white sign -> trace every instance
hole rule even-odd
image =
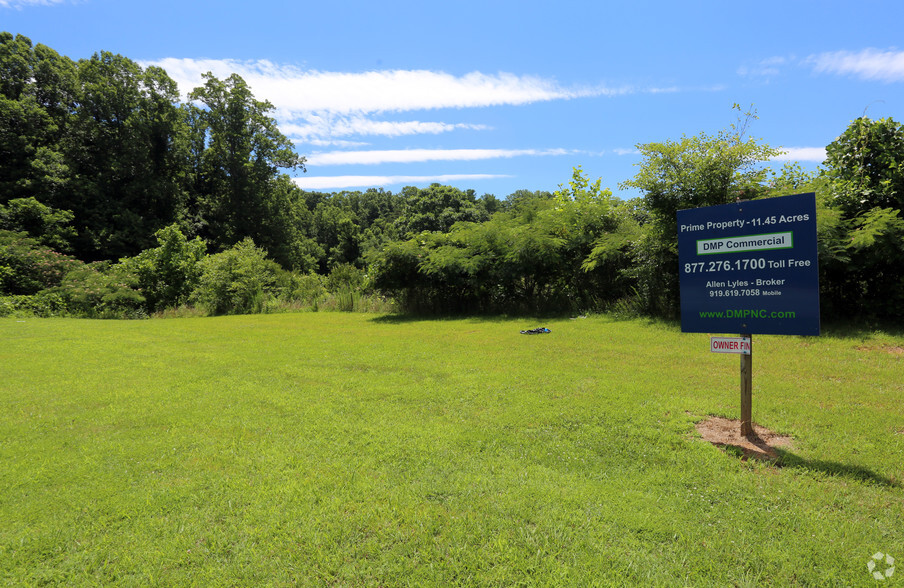
[[[711,352],[718,353],[730,353],[751,355],[751,339],[746,337],[737,337],[733,338],[723,337],[711,337]]]
[[[772,250],[777,249],[793,249],[793,232],[785,232],[725,238],[697,240],[697,255],[705,255],[723,253],[729,253]]]

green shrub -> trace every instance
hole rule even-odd
[[[358,291],[365,289],[367,278],[366,272],[350,264],[336,264],[331,270],[326,279],[326,287],[329,292],[334,293],[351,290]]]
[[[201,260],[205,257],[206,245],[199,237],[189,241],[174,224],[155,232],[159,247],[143,251],[135,257],[122,260],[120,265],[125,272],[134,276],[136,287],[146,299],[147,311],[153,312],[185,304],[198,284],[201,273]]]
[[[67,273],[60,287],[54,290],[64,299],[68,310],[75,315],[92,318],[146,318],[145,298],[127,282],[128,278],[115,268],[110,268],[107,264],[100,262],[83,266]]]
[[[266,258],[266,251],[255,246],[251,238],[247,238],[228,250],[205,258],[200,262],[201,272],[198,285],[192,296],[193,301],[203,307],[212,315],[257,313],[262,311],[268,298],[278,292],[278,277],[281,271],[278,264]]]
[[[19,295],[34,294],[42,290],[58,286],[68,271],[83,264],[80,261],[47,248],[25,234],[7,231],[0,231],[0,293]]]
[[[367,282],[367,277],[364,271],[349,264],[338,264],[333,267],[326,279],[327,290],[332,294],[336,305],[336,310],[347,312],[355,311],[359,307]]]
[[[328,293],[324,283],[326,279],[322,276],[314,273],[301,274],[293,272],[281,272],[279,277],[280,299],[287,304],[302,307],[310,307],[315,311]]]
[[[0,296],[0,316],[30,316],[41,317],[62,316],[67,314],[67,309],[65,299],[60,293],[45,290],[32,295],[22,295]]]

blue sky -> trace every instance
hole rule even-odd
[[[308,172],[295,179],[303,189],[330,191],[382,187],[396,192],[406,185],[424,186],[435,181],[502,197],[520,189],[552,191],[568,180],[575,165],[622,196],[634,196],[617,185],[636,174],[637,144],[720,130],[736,120],[731,104],[754,105],[759,116],[750,133],[812,170],[820,163],[825,147],[861,114],[904,121],[904,5],[898,0],[829,1],[825,0],[656,2],[639,0],[621,2],[369,1],[292,2],[275,0],[202,2],[166,0],[0,0],[0,30],[24,35],[76,60],[102,50],[119,53],[145,65],[163,65],[186,94],[207,70],[223,78],[236,71],[249,82],[257,98],[272,101],[280,129],[295,142],[297,153],[308,157]]]

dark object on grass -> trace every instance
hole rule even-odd
[[[523,330],[519,332],[522,334],[542,334],[551,333],[550,329],[543,327],[539,327],[538,328],[527,330]]]

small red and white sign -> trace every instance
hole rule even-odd
[[[751,339],[747,337],[737,337],[733,338],[725,337],[711,337],[711,352],[716,353],[730,353],[751,355]]]

